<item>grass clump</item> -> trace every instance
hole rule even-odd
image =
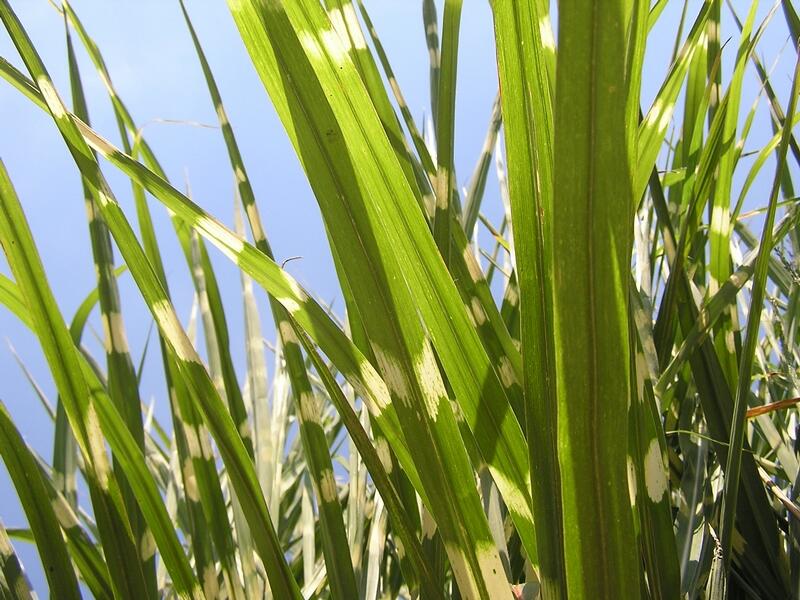
[[[792,128],[797,120],[797,68],[789,90],[777,85],[758,53],[765,35],[788,28],[793,60],[800,22],[789,0],[762,14],[754,1],[745,15],[717,0],[683,4],[680,25],[666,45],[657,31],[670,2],[495,0],[491,2],[500,90],[481,155],[463,193],[455,171],[457,85],[462,1],[421,2],[428,47],[432,124],[416,123],[362,0],[228,0],[231,16],[307,177],[322,216],[346,310],[338,315],[276,263],[253,184],[218,86],[184,0],[177,1],[202,71],[235,179],[236,227],[233,231],[172,184],[116,88],[98,47],[67,0],[55,4],[65,23],[70,90],[60,92],[8,0],[0,0],[0,16],[25,68],[0,58],[0,75],[53,120],[82,182],[97,283],[69,324],[59,307],[10,174],[0,162],[0,238],[9,270],[0,277],[0,302],[37,336],[56,389],[52,461],[36,455],[0,404],[0,452],[28,520],[28,528],[0,529],[0,598],[27,598],[33,593],[11,543],[35,542],[52,597],[311,598],[789,598],[800,594],[797,417],[798,214],[793,181],[800,158]],[[141,404],[141,370],[126,340],[126,319],[117,278],[127,269],[157,329],[167,423]],[[195,304],[189,328],[179,320],[147,196],[167,208],[194,288]],[[117,142],[92,129],[76,53],[87,52],[108,93],[119,127]],[[232,333],[208,245],[224,253],[240,275],[245,332]],[[642,79],[646,53],[672,50],[669,68],[651,102]],[[272,374],[268,374],[257,293],[266,292],[276,333]],[[138,230],[103,172],[110,166],[131,183]],[[80,341],[95,307],[102,326],[103,356],[93,355]],[[772,139],[753,149],[753,122],[766,116]],[[486,192],[489,178],[498,179],[499,199]],[[244,369],[233,359],[244,348]]]

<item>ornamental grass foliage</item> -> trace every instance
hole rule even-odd
[[[63,19],[69,86],[58,89],[10,0],[0,0],[0,19],[18,55],[0,58],[4,82],[51,118],[83,189],[96,284],[74,315],[63,313],[38,250],[49,240],[33,237],[12,173],[0,163],[1,304],[36,336],[50,374],[28,372],[53,421],[52,452],[42,457],[29,444],[4,405],[0,409],[0,454],[27,521],[0,525],[0,599],[31,598],[34,591],[14,548],[35,543],[51,598],[389,599],[796,598],[800,595],[800,428],[796,404],[800,399],[800,211],[794,186],[800,159],[796,137],[798,70],[776,76],[763,40],[783,37],[782,60],[797,64],[800,23],[794,1],[490,0],[500,90],[474,170],[466,179],[455,172],[456,131],[473,123],[456,123],[460,23],[471,2],[416,0],[430,59],[420,74],[430,81],[430,107],[408,106],[371,18],[372,0],[227,0],[229,13],[317,201],[344,303],[337,310],[300,284],[274,256],[267,233],[282,226],[265,213],[248,174],[264,158],[243,156],[223,103],[224,94],[191,21],[192,2],[173,0],[195,54],[206,85],[230,162],[213,166],[235,182],[235,228],[196,204],[181,182],[170,181],[147,134],[116,89],[99,47],[68,0],[53,0],[53,19]],[[214,263],[219,252],[240,275],[245,330],[229,326]],[[82,82],[97,75],[112,106],[119,130],[93,129]],[[166,262],[151,212],[167,210],[185,265]],[[196,300],[187,326],[169,291],[177,272],[192,279]],[[142,356],[148,346],[161,384],[157,412],[141,392]],[[150,313],[146,323],[127,317],[119,290],[124,275]],[[666,67],[655,90],[643,91],[645,52],[657,52]],[[152,341],[144,348],[129,348],[125,331],[153,325]],[[655,35],[665,10],[680,11],[676,30]],[[91,322],[99,323],[100,353],[81,342]],[[263,346],[267,319],[275,321],[275,339]],[[97,73],[78,70],[87,57]]]

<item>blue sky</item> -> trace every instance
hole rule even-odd
[[[103,2],[99,0],[74,0],[73,6],[102,51],[118,92],[141,127],[173,182],[182,187],[188,178],[196,202],[232,226],[232,178],[219,129],[157,122],[167,120],[215,124],[215,116],[177,1]],[[187,0],[187,4],[219,84],[229,116],[238,138],[277,260],[301,255],[286,267],[310,291],[342,310],[335,276],[316,204],[289,142],[244,49],[223,0]],[[0,114],[3,118],[0,153],[24,206],[62,311],[68,320],[95,282],[79,177],[51,119],[4,82],[0,81]],[[465,186],[481,147],[492,103],[497,88],[491,14],[486,0],[465,0],[459,62],[456,162],[460,183]],[[49,459],[52,427],[6,344],[8,339],[54,403],[55,391],[35,338],[4,309],[0,311],[0,396],[28,441]],[[419,120],[429,112],[427,54],[421,20],[421,2],[409,0],[365,0],[414,115]],[[12,3],[44,59],[63,98],[69,98],[63,21],[46,0],[17,0]],[[175,304],[185,321],[191,307],[192,287],[171,226],[160,204],[151,202]],[[655,30],[648,49],[642,106],[648,107],[665,74],[682,2],[673,1]],[[92,125],[116,143],[117,127],[102,85],[76,37],[81,72],[89,100]],[[142,351],[149,323],[148,314],[128,276],[121,277],[122,299],[134,361]],[[220,255],[214,255],[234,341],[241,340],[242,328],[238,273]],[[166,414],[163,385],[155,351],[149,355],[141,394],[146,402],[155,399],[158,414]],[[4,471],[0,467],[0,517],[9,528],[25,523]],[[782,15],[779,11],[762,45],[762,56],[770,66],[788,38]],[[794,52],[788,47],[778,65],[773,79],[782,98],[786,97]],[[129,184],[109,166],[106,171],[116,195],[134,220]],[[724,73],[730,72],[739,36],[724,10],[723,41],[732,36],[724,55]],[[40,593],[45,588],[35,551],[19,543],[20,553]],[[771,134],[763,105],[755,124],[752,145],[757,147]],[[0,55],[21,67],[16,51],[3,30],[0,34]],[[742,107],[748,107],[759,91],[753,76],[748,75]],[[492,176],[487,193],[489,205],[497,206],[497,185]],[[244,348],[234,343],[240,375]],[[700,2],[691,0],[689,14],[692,19]],[[750,3],[738,0],[733,3],[743,13]],[[87,343],[95,352],[100,348],[89,333]],[[765,15],[770,6],[763,2],[758,14]],[[269,324],[263,296],[263,323]],[[9,272],[0,258],[0,271]]]

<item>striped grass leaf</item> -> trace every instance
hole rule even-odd
[[[632,153],[636,154],[638,150],[638,127],[641,109],[640,102],[645,54],[647,42],[647,24],[649,3],[638,0],[626,3],[626,11],[630,11],[630,15],[626,14],[625,20],[628,24],[626,56],[626,77],[628,93],[626,104],[626,131],[628,135],[627,143]],[[634,195],[635,201],[639,198]]]
[[[713,89],[708,116],[708,124],[712,124],[716,116],[722,96],[721,90],[722,82],[722,75],[719,69],[715,71],[713,66],[716,61],[722,62],[721,29],[721,22],[722,2],[718,0],[713,0],[710,5],[710,12],[708,22],[706,27],[707,39],[707,63],[708,79],[713,85]]]
[[[684,500],[676,518],[676,540],[681,577],[681,594],[693,593],[697,588],[699,576],[703,569],[702,554],[710,555],[709,550],[711,546],[703,519],[703,498],[707,484],[706,467],[709,457],[709,444],[703,433],[703,425],[699,418],[698,403],[689,401],[682,404],[679,425],[683,433],[679,434],[680,449],[684,455],[683,468],[680,484],[680,492]],[[699,435],[693,436],[693,431]]]
[[[21,563],[12,546],[6,529],[0,521],[0,597],[7,598],[11,600],[30,600],[34,598],[33,592],[30,583]]]
[[[478,219],[492,161],[492,155],[497,144],[498,136],[502,123],[502,112],[501,97],[499,92],[493,104],[489,124],[480,155],[465,191],[463,222],[464,231],[471,237]]]
[[[710,258],[708,267],[710,278],[709,294],[713,294],[731,274],[730,256],[731,234],[731,189],[736,157],[736,139],[745,66],[749,55],[752,51],[750,38],[755,18],[758,2],[752,2],[741,36],[733,75],[726,93],[728,100],[726,104],[722,137],[722,149],[719,158],[711,210],[712,214],[709,232],[709,244]],[[736,371],[737,361],[735,336],[734,331],[737,327],[737,315],[734,307],[728,314],[723,314],[721,321],[716,325],[715,345],[730,385],[735,389],[737,380]]]
[[[399,247],[418,256],[424,247],[421,256],[425,258],[428,267],[442,273],[443,265],[435,260],[430,252],[432,240],[429,233],[425,231],[413,202],[386,203],[384,192],[371,198],[362,198],[358,195],[349,196],[352,202],[358,202],[358,211],[346,205],[339,213],[334,210],[332,191],[343,185],[342,180],[332,179],[332,175],[345,178],[343,183],[358,183],[350,178],[353,174],[363,182],[357,185],[366,185],[368,181],[372,192],[376,190],[385,190],[387,185],[400,187],[390,196],[394,198],[408,197],[408,190],[401,176],[375,178],[381,169],[394,169],[391,158],[379,150],[368,156],[363,155],[364,141],[355,142],[361,135],[361,129],[350,127],[346,118],[336,120],[329,110],[351,111],[349,102],[343,102],[349,94],[355,95],[354,101],[363,101],[363,88],[355,77],[352,67],[339,45],[327,36],[315,50],[323,51],[327,45],[339,67],[333,74],[330,63],[314,59],[309,63],[295,60],[296,53],[287,51],[290,46],[298,52],[308,52],[297,45],[300,38],[310,47],[313,41],[307,35],[330,27],[299,10],[286,10],[291,18],[286,21],[281,9],[274,7],[282,17],[262,21],[258,11],[248,12],[252,7],[247,4],[234,6],[234,15],[246,40],[253,36],[253,41],[248,42],[257,66],[261,65],[263,78],[279,111],[287,119],[294,119],[290,134],[294,141],[299,144],[300,151],[330,230],[338,239],[351,234],[354,222],[360,227],[366,227],[365,220],[376,218],[371,206],[382,198],[393,219],[401,218],[397,225],[380,228],[370,227],[371,231],[384,231],[391,238],[393,250]],[[467,394],[455,389],[456,397],[462,404],[468,422],[472,427],[485,425],[476,421],[476,394],[479,386],[475,374],[486,373],[492,380],[493,371],[487,372],[485,367],[464,371],[465,360],[456,361],[451,351],[475,348],[475,332],[469,327],[462,328],[455,323],[463,323],[467,316],[457,297],[453,296],[452,281],[444,274],[439,278],[427,278],[417,269],[412,271],[421,290],[430,289],[430,293],[420,294],[423,314],[446,370],[456,368],[460,370],[448,378],[452,385],[462,387]],[[271,76],[267,76],[268,69],[276,69],[276,56],[268,45],[266,32],[276,37],[274,53],[280,52],[281,61],[287,61],[280,72],[288,68],[310,68],[319,69],[318,75],[325,73],[324,82],[338,89],[336,93],[321,95],[313,104],[315,117],[324,118],[326,124],[320,127],[320,134],[314,134],[313,130],[303,129],[309,125],[300,114],[291,114],[291,104],[285,104],[288,93],[316,94],[317,90],[286,88],[275,89],[281,83]],[[352,144],[353,151],[359,152],[361,169],[350,175],[346,154],[336,152],[323,159],[319,153],[329,151],[320,141],[320,135],[335,145]],[[349,266],[360,269],[373,262],[378,254],[355,259],[364,252],[360,242],[355,244],[347,242],[349,249],[355,252]],[[378,272],[365,271],[359,280],[363,299],[380,297],[383,292],[370,291],[364,283],[374,277]],[[381,317],[383,324],[375,332],[374,343],[380,346],[391,343],[386,337],[385,318]],[[365,126],[373,129],[375,124],[369,111],[349,112],[347,118],[366,119]],[[452,327],[459,327],[460,343],[458,348],[441,345],[452,340]],[[382,268],[397,269],[396,256],[385,256]],[[390,287],[393,294],[405,294],[401,280],[395,280],[395,284]],[[385,139],[378,131],[370,139],[370,144],[384,143]],[[437,299],[445,304],[435,311],[426,298]],[[499,437],[502,445],[514,435],[510,433]],[[313,168],[309,165],[332,167],[334,172]],[[494,455],[503,458],[507,448],[501,447]],[[397,235],[407,227],[413,236]],[[441,319],[444,314],[449,314],[449,321],[445,323]],[[339,83],[340,76],[346,79],[346,86]],[[482,443],[483,435],[477,435],[478,444]],[[346,242],[334,240],[334,247]],[[415,261],[404,261],[406,265],[415,265]],[[484,394],[484,398],[494,398],[494,394]],[[398,306],[403,306],[408,302],[394,302]],[[311,23],[305,24],[305,18],[311,18]],[[407,316],[397,315],[401,322]],[[369,314],[374,321],[379,315]],[[480,361],[482,352],[474,356]],[[295,27],[301,29],[301,35],[296,32]],[[347,124],[344,129],[339,129],[342,123]],[[299,130],[304,137],[297,138]],[[346,219],[344,210],[350,210]],[[484,424],[490,426],[494,424],[488,421]],[[314,15],[315,9],[308,9]],[[292,19],[298,19],[296,26]],[[507,478],[513,482],[519,479]],[[502,423],[502,418],[494,423]],[[386,284],[380,283],[378,289]],[[454,314],[457,321],[452,321]],[[452,309],[442,309],[448,306]]]
[[[448,559],[441,533],[439,531],[434,516],[425,506],[421,506],[421,534],[422,552],[431,572],[434,584],[438,589],[447,588]],[[458,587],[457,580],[454,585]]]
[[[165,174],[146,140],[142,139],[130,113],[116,91],[100,50],[67,0],[62,0],[61,9],[69,23],[76,31],[93,64],[111,100],[123,147],[128,155],[137,156],[141,153],[146,163],[159,175],[166,178]],[[169,292],[167,280],[150,213],[142,188],[132,181],[132,187],[144,248],[166,291]],[[181,242],[185,252],[188,248],[188,240],[183,229],[177,228]],[[162,354],[164,354],[165,372],[169,367],[162,340]]]
[[[82,185],[91,241],[92,250],[98,282],[99,302],[103,327],[103,345],[106,357],[108,388],[109,395],[124,418],[130,431],[140,448],[144,449],[144,435],[136,375],[129,351],[124,322],[121,311],[119,290],[113,273],[114,261],[110,235],[101,217],[90,185],[82,178]],[[132,490],[116,461],[114,467],[129,518],[135,542],[140,549],[141,569],[145,579],[148,597],[156,596],[155,562],[154,545]],[[90,123],[88,109],[68,25],[65,19],[65,25],[70,82],[75,114],[85,122]]]
[[[195,571],[202,582],[204,593],[212,596],[218,593],[218,588],[213,547],[223,557],[230,557],[233,544],[224,499],[221,492],[219,476],[216,469],[216,458],[211,450],[209,432],[193,402],[178,370],[177,359],[162,340],[167,386],[170,396],[170,407],[175,435],[174,441],[188,516],[188,530],[191,534],[191,547],[195,562]],[[228,560],[221,563],[223,578],[230,581],[235,575]]]
[[[687,82],[684,103],[684,112],[681,127],[682,135],[679,149],[674,153],[673,164],[684,170],[685,178],[680,184],[670,188],[669,193],[670,204],[683,212],[691,199],[691,193],[697,173],[697,168],[704,142],[705,128],[704,124],[712,101],[712,94],[716,92],[716,72],[721,66],[721,55],[715,58],[709,75],[708,37],[703,29],[701,35],[688,67]],[[711,14],[708,9],[706,15]]]
[[[70,557],[81,578],[95,597],[108,597],[113,595],[107,566],[96,545],[80,522],[78,512],[69,503],[68,499],[56,488],[52,475],[48,473],[41,458],[35,455],[33,451],[27,446],[17,448],[20,454],[30,454],[23,459],[26,464],[36,464],[38,473],[57,521],[64,535]],[[11,292],[18,295],[18,289]],[[37,475],[31,476],[36,479]]]
[[[103,434],[107,440],[113,452],[117,453],[120,464],[136,495],[136,499],[153,534],[155,545],[150,551],[154,552],[158,549],[167,569],[172,577],[173,585],[178,595],[192,598],[200,596],[200,590],[168,514],[165,509],[160,493],[149,469],[134,440],[128,431],[124,422],[108,397],[102,385],[84,362],[82,369],[91,393],[96,400]]]
[[[438,126],[439,93],[440,85],[441,59],[441,54],[438,13],[435,0],[422,0],[422,13],[424,30],[429,59],[429,85],[431,100],[431,117],[435,130]]]
[[[245,272],[240,272],[244,310],[244,320],[246,340],[246,363],[247,377],[245,401],[249,403],[249,409],[253,423],[255,462],[259,479],[264,490],[271,478],[267,473],[267,467],[273,452],[272,445],[271,425],[268,412],[269,398],[269,383],[264,352],[261,319],[254,292],[252,279]],[[245,237],[240,201],[237,196],[234,213],[237,236]],[[269,504],[269,497],[265,490],[265,496]]]
[[[636,349],[631,368],[633,396],[629,412],[630,422],[630,449],[634,471],[631,485],[633,497],[632,503],[638,515],[638,527],[649,593],[652,598],[672,598],[680,596],[680,574],[671,507],[666,456],[667,446],[660,420],[659,410],[653,389],[653,366],[657,367],[657,359],[650,329],[652,320],[640,292],[631,280],[630,287],[630,299],[632,315],[631,345]]]
[[[497,487],[494,483],[488,470],[482,469],[479,474],[481,497],[485,513],[490,526],[495,543],[499,550],[507,574],[511,580],[515,579],[510,563],[505,522],[504,512]]]
[[[531,479],[538,482],[533,491],[533,510],[536,521],[550,523],[537,539],[537,558],[543,593],[546,597],[565,597],[567,593],[564,559],[564,535],[561,528],[562,514],[556,427],[557,406],[551,277],[552,271],[553,157],[553,95],[547,71],[543,39],[536,25],[536,6],[533,1],[515,2],[496,1],[493,5],[508,166],[508,178],[517,270],[521,340],[523,352],[523,381]]]
[[[244,411],[244,403],[240,396],[241,412],[237,413],[238,403],[230,399],[236,394],[241,394],[231,362],[227,336],[227,328],[215,277],[205,248],[193,231],[191,261],[193,266],[192,274],[203,330],[209,374],[220,397],[229,400],[228,405],[235,422],[247,422],[247,416]],[[236,536],[236,543],[230,534],[223,532],[216,538],[229,594],[233,597],[238,597],[244,593],[253,594],[256,588],[252,541],[236,495],[232,492],[231,499]],[[216,521],[221,523],[223,527],[229,525],[224,500],[217,505]],[[240,585],[236,564],[237,552],[241,551],[241,563],[245,584],[244,591]],[[243,439],[247,439],[248,428],[241,428]]]
[[[427,146],[410,110],[395,75],[383,46],[362,0],[358,0],[360,12],[381,66],[401,113],[405,125],[412,139],[413,146],[417,153],[421,165],[431,182],[436,178],[436,168]],[[435,45],[438,49],[438,40]]]
[[[13,423],[4,405],[0,402],[0,452],[18,495],[37,545],[50,589],[63,598],[81,598],[78,583],[54,509],[49,500],[35,461]],[[23,598],[27,587],[24,575],[19,568],[19,563],[9,543],[4,528],[0,533],[0,564],[6,583],[16,596]]]
[[[287,362],[287,367],[296,403],[300,434],[303,444],[305,457],[316,496],[322,530],[322,543],[327,569],[327,576],[332,595],[338,598],[348,598],[357,595],[355,578],[345,530],[341,506],[334,477],[333,467],[324,430],[321,421],[320,400],[312,391],[300,353],[300,344],[294,332],[284,332],[282,339],[285,351],[297,353],[300,360]],[[296,371],[297,367],[302,368],[302,372]]]
[[[518,374],[518,353],[503,330],[489,290],[482,282],[482,274],[478,266],[469,260],[467,250],[468,242],[458,229],[458,217],[451,211],[448,217],[452,223],[446,227],[450,231],[451,247],[443,254],[448,257],[449,265],[464,302],[472,312],[487,351],[494,362],[499,363],[505,353]],[[417,179],[407,176],[408,183],[415,190],[417,185],[423,196],[420,200],[426,214],[431,203],[428,199],[433,193],[431,182],[437,182],[437,173],[429,152],[417,129],[378,37],[362,2],[361,12],[377,52],[418,154],[418,158],[413,157]],[[403,136],[397,127],[391,127],[396,121],[385,116],[389,100],[382,86],[376,85],[376,68],[371,55],[360,41],[360,37],[348,33],[349,51],[375,104],[392,144],[397,145],[396,139]],[[357,312],[344,275],[341,280],[352,331],[362,332],[362,326],[352,321]],[[337,12],[331,12],[331,19],[336,29],[342,29],[340,15],[350,15],[346,5],[342,5]],[[529,542],[533,540],[532,527],[520,524],[521,535]],[[357,21],[352,16],[344,19],[349,29],[356,30]],[[360,348],[370,355],[369,349],[362,344]],[[402,154],[397,153],[406,171]],[[334,250],[334,261],[338,265],[337,255]],[[427,174],[428,180],[421,174],[423,169]],[[516,409],[518,404],[511,400]]]
[[[227,322],[217,279],[204,243],[193,232],[189,235],[191,241],[187,261],[191,264],[196,291],[201,303],[201,315],[204,326],[204,336],[206,340],[210,374],[215,381],[221,397],[226,399],[231,415],[244,442],[251,459],[254,455],[251,430],[230,352],[230,343]]]
[[[165,373],[176,432],[179,452],[183,455],[180,463],[184,472],[184,481],[189,489],[200,489],[200,496],[188,498],[190,513],[192,517],[191,538],[195,559],[196,570],[208,593],[215,594],[216,577],[208,577],[214,569],[210,546],[207,540],[206,516],[214,526],[211,530],[223,555],[231,556],[230,528],[224,526],[224,520],[214,516],[225,514],[222,498],[215,483],[217,477],[212,455],[189,457],[184,427],[194,431],[194,438],[201,442],[208,436],[188,396],[187,390],[177,373],[176,360],[161,337],[161,347]],[[99,50],[70,6],[65,2],[62,6],[69,21],[75,28],[95,65],[108,91],[113,104],[124,146],[130,152],[135,152],[137,147],[143,147],[152,165],[160,171],[160,167],[144,141],[131,145],[126,130],[134,130],[132,119],[115,91]],[[166,290],[166,277],[150,215],[141,186],[133,184],[133,193],[136,204],[145,250],[160,279]],[[229,582],[234,579],[228,575],[230,569],[222,568]]]
[[[553,283],[556,384],[558,391],[558,446],[560,463],[566,587],[570,595],[635,596],[640,592],[639,572],[626,567],[636,562],[633,522],[627,487],[627,435],[621,435],[617,421],[630,401],[626,276],[632,248],[632,237],[629,232],[633,214],[632,177],[625,130],[626,96],[624,2],[585,3],[563,0],[559,4],[559,44],[554,118]]]
[[[251,459],[254,455],[251,430],[230,354],[226,320],[215,275],[205,247],[194,232],[190,232],[184,223],[175,220],[176,230],[186,253],[186,240],[191,240],[186,260],[190,265],[201,317],[208,361],[208,372],[220,397],[227,400],[228,408]],[[253,558],[254,551],[248,526],[235,493],[230,493],[236,537],[235,541],[229,530],[224,496],[217,492],[219,479],[216,474],[213,453],[210,449],[202,452],[207,463],[207,479],[213,486],[206,489],[205,498],[214,497],[216,518],[211,521],[215,526],[215,543],[220,554],[226,587],[233,598],[243,594],[254,594],[258,586]],[[237,570],[237,556],[239,552],[245,584],[244,593],[241,587]],[[199,504],[205,504],[202,496]]]
[[[400,122],[391,103],[373,55],[367,45],[366,39],[355,10],[354,0],[324,0],[332,25],[341,38],[362,79],[385,130],[393,146],[396,155],[410,184],[422,188],[429,184],[421,173],[422,166],[412,152],[411,148],[402,132]]]
[[[303,476],[302,483],[301,514],[302,528],[302,548],[303,570],[303,581],[309,582],[314,579],[316,549],[315,540],[314,513],[311,498],[313,493],[311,484],[308,477]]]
[[[68,1],[62,0],[61,5],[69,22],[75,29],[91,60],[95,67],[112,103],[124,147],[127,153],[132,154],[135,147],[139,149],[147,165],[166,179],[164,172],[146,140],[141,139],[134,121],[128,109],[119,96],[115,88],[103,57],[97,45],[90,36]],[[144,245],[156,244],[154,235],[145,235]],[[150,234],[149,227],[145,226],[145,233]],[[149,211],[147,211],[147,222],[149,225]],[[163,270],[156,266],[161,276]],[[137,204],[137,212],[142,213]],[[134,185],[134,193],[136,196],[136,189]]]
[[[214,569],[211,546],[212,537],[221,555],[229,558],[223,562],[223,573],[228,581],[235,580],[230,574],[232,547],[230,531],[221,515],[225,513],[213,456],[209,452],[189,457],[188,440],[197,440],[201,448],[208,447],[208,433],[197,410],[193,405],[187,388],[178,373],[177,358],[161,335],[160,344],[165,377],[169,393],[170,402],[184,484],[189,489],[198,489],[199,495],[188,497],[191,526],[191,539],[195,557],[195,568],[208,593],[215,596],[216,578],[209,575]],[[110,97],[125,151],[135,156],[142,152],[147,163],[161,176],[165,175],[148,144],[140,136],[129,112],[115,90],[109,73],[99,49],[70,5],[63,1],[62,6],[66,17],[76,30]],[[141,185],[132,181],[133,194],[145,253],[169,297],[167,279],[148,206]],[[176,226],[183,248],[188,248],[186,229]]]
[[[365,562],[369,560],[364,553],[364,548],[361,542],[364,537],[367,524],[361,516],[368,513],[370,495],[368,487],[368,472],[353,442],[348,440],[348,447],[346,459],[347,473],[347,479],[345,485],[347,489],[347,501],[345,516],[347,542],[355,576],[360,588],[363,589],[366,575]],[[368,435],[371,430],[368,412],[363,405],[358,417]],[[351,405],[355,405],[356,400],[352,392],[352,388],[345,388],[345,393]],[[409,590],[415,594],[414,576],[412,576]]]
[[[443,22],[440,55],[440,69],[438,78],[437,107],[436,111],[437,173],[435,188],[436,196],[436,209],[434,215],[433,236],[446,264],[450,264],[451,213],[456,210],[456,201],[458,194],[454,162],[456,91],[459,35],[463,0],[446,0],[444,5]]]
[[[497,365],[501,381],[505,388],[509,403],[519,424],[525,423],[521,383],[523,376],[522,356],[503,321],[492,294],[489,279],[485,276],[466,234],[456,215],[452,213],[451,240],[452,245],[450,266],[453,282],[457,288],[464,306],[468,311],[470,321],[476,330],[491,364]],[[533,549],[532,527],[526,522],[529,511],[512,506],[515,523],[528,549]]]
[[[49,472],[45,465],[44,461],[29,448],[27,450],[38,464],[38,471],[47,493],[56,518],[65,536],[71,558],[81,578],[87,585],[95,597],[106,597],[112,595],[106,563],[93,542],[80,523],[76,507],[69,503],[75,499],[65,496],[56,486],[54,478],[55,472]],[[19,291],[14,285],[10,293],[18,297]]]
[[[275,364],[272,391],[271,435],[275,449],[271,458],[270,467],[271,480],[268,480],[269,486],[269,499],[274,521],[277,527],[281,497],[281,488],[283,480],[282,472],[284,461],[279,458],[283,457],[287,431],[287,421],[290,404],[289,400],[290,386],[282,348],[279,339],[274,352]]]
[[[373,445],[360,422],[356,413],[327,367],[309,338],[292,319],[291,323],[300,341],[313,363],[330,398],[340,415],[351,438],[367,468],[392,520],[393,531],[402,539],[403,548],[420,579],[420,586],[426,598],[441,598],[442,590],[434,584],[429,568],[423,557],[422,549],[415,535],[416,527],[411,520],[400,496],[389,476],[395,468],[387,448],[378,443]]]
[[[652,105],[639,127],[638,142],[638,159],[634,173],[633,194],[636,199],[640,198],[645,189],[669,125],[679,93],[682,87],[694,55],[705,42],[704,33],[712,0],[707,0],[703,4],[683,45]]]
[[[74,313],[69,325],[70,334],[76,346],[80,345],[86,325],[90,317],[92,312],[99,302],[100,291],[96,286],[86,295]],[[118,278],[127,271],[127,265],[120,265],[113,270],[113,276]]]
[[[706,144],[701,149],[692,185],[685,188],[686,198],[684,202],[685,215],[680,226],[680,234],[677,236],[673,233],[668,236],[662,232],[665,238],[669,237],[671,246],[667,251],[675,256],[670,259],[670,274],[665,287],[664,297],[660,305],[654,330],[659,356],[664,357],[668,347],[673,343],[678,319],[676,305],[678,296],[687,291],[683,287],[682,279],[685,273],[688,254],[692,238],[699,226],[703,209],[713,189],[715,168],[722,148],[721,142],[724,120],[721,116],[725,112],[717,112],[718,117],[712,120]],[[708,88],[710,100],[714,96],[715,83],[712,79]],[[724,109],[728,98],[725,94],[718,106]],[[709,112],[712,105],[708,104]],[[661,227],[667,227],[665,222]]]

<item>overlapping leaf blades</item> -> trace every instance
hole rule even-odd
[[[492,0],[501,94],[466,197],[458,191],[454,157],[458,97],[455,84],[462,2],[444,1],[440,29],[435,2],[420,3],[429,51],[434,141],[424,142],[363,2],[357,3],[370,36],[364,34],[352,0],[228,0],[235,23],[302,164],[320,207],[345,300],[348,331],[274,262],[245,166],[199,38],[180,2],[221,127],[253,245],[173,188],[114,87],[99,50],[68,2],[62,6],[107,88],[122,135],[121,151],[89,127],[73,46],[68,46],[76,114],[67,111],[7,0],[0,0],[0,12],[32,78],[0,60],[0,74],[53,117],[85,182],[99,284],[67,333],[9,181],[3,176],[3,241],[15,280],[0,278],[0,301],[38,333],[60,392],[52,477],[44,465],[28,484],[18,476],[36,462],[3,412],[3,453],[29,512],[32,534],[63,575],[65,597],[76,592],[75,574],[98,596],[153,597],[168,590],[180,596],[371,598],[389,596],[496,598],[540,590],[543,598],[696,596],[708,582],[771,597],[788,596],[790,581],[800,581],[800,555],[790,539],[798,463],[788,414],[774,409],[751,424],[743,418],[750,397],[791,407],[796,385],[797,219],[788,149],[794,149],[795,95],[786,114],[755,51],[775,11],[758,24],[756,2],[743,23],[731,82],[720,69],[722,2],[702,2],[685,37],[679,32],[665,81],[639,124],[645,48],[668,3],[559,1],[555,37],[548,2]],[[111,233],[158,326],[174,436],[138,409],[137,378],[125,344],[107,233]],[[196,290],[209,367],[205,367],[175,315],[145,192],[168,208]],[[239,385],[223,301],[205,242],[219,248],[242,273],[247,331],[247,378]],[[746,69],[751,61],[766,89],[777,135],[762,148],[739,190],[737,178],[758,104],[739,127]],[[258,314],[249,278],[267,291],[279,338],[273,389],[268,393]],[[745,225],[758,173],[777,151],[779,158],[761,246]],[[141,246],[106,184],[93,151],[130,177],[141,231]],[[504,221],[495,226],[484,213],[487,172],[502,120],[508,172],[497,147]],[[81,330],[98,299],[107,343],[106,374],[79,345]],[[26,595],[2,536],[1,593]],[[351,440],[346,494],[334,475],[344,429]],[[89,485],[97,525],[79,508],[75,474]],[[739,349],[736,301],[751,300],[745,346]],[[672,114],[683,114],[678,143],[666,142]],[[491,232],[494,254],[479,247],[481,226]],[[787,27],[796,33],[796,11],[784,1]],[[154,573],[148,525],[162,566]],[[494,284],[502,275],[503,302],[498,310]],[[99,435],[110,444],[115,467],[111,466]],[[718,536],[724,561],[712,562]],[[773,222],[782,207],[790,207],[777,227]],[[708,431],[714,444],[693,442]],[[782,504],[771,511],[768,492]],[[742,259],[740,243],[755,249]],[[123,564],[138,566],[115,578]]]

